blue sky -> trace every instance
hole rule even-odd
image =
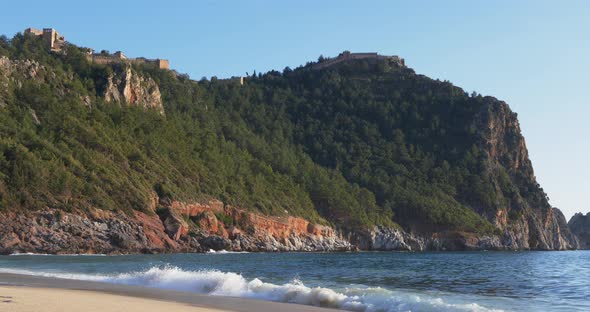
[[[297,66],[316,59],[320,55],[335,56],[343,50],[376,52],[403,56],[408,65],[419,73],[443,80],[449,80],[469,92],[474,91],[504,99],[518,114],[538,180],[549,195],[551,204],[562,209],[568,218],[575,212],[589,212],[590,208],[585,192],[590,192],[590,166],[587,161],[590,150],[589,89],[590,57],[590,1],[467,1],[270,1],[120,1],[103,0],[94,2],[72,1],[6,1],[0,13],[0,32],[10,36],[27,27],[54,27],[73,43],[98,49],[121,50],[129,56],[139,56],[169,58],[172,67],[196,79],[213,76],[223,77]]]

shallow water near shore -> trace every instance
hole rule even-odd
[[[590,311],[590,251],[565,251],[561,252],[447,252],[402,253],[392,252],[339,253],[226,253],[106,256],[82,256],[18,255],[0,257],[0,272],[44,276],[171,289],[220,296],[231,296],[321,306],[356,311]]]

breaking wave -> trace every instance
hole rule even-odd
[[[188,271],[172,266],[164,267],[153,267],[145,271],[119,274],[115,275],[99,275],[68,273],[40,272],[12,269],[0,269],[1,272],[90,281],[140,286],[183,291],[219,296],[228,296],[249,298],[280,302],[301,304],[363,312],[423,311],[502,311],[489,309],[477,304],[451,298],[444,298],[426,293],[395,291],[377,287],[354,287],[338,290],[321,287],[308,287],[297,279],[281,285],[264,282],[257,278],[248,280],[238,273],[210,270]]]

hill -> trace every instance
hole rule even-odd
[[[186,76],[148,64],[129,63],[96,64],[89,61],[84,49],[68,43],[58,54],[48,51],[38,36],[18,34],[11,39],[0,39],[0,200],[1,217],[0,248],[5,253],[20,251],[51,252],[151,252],[220,249],[250,250],[449,249],[569,249],[577,246],[560,211],[550,206],[545,193],[537,183],[516,116],[504,101],[468,93],[451,84],[419,75],[394,57],[349,59],[322,67],[324,59],[299,67],[245,77],[243,84],[234,79],[191,80]]]

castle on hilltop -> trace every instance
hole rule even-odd
[[[354,60],[364,59],[369,60],[387,60],[392,61],[397,64],[401,66],[405,66],[405,60],[397,56],[390,56],[380,55],[376,52],[364,53],[352,53],[349,51],[344,51],[337,56],[339,57],[327,59],[313,65],[312,69],[320,69],[328,67],[345,61]]]
[[[64,36],[61,36],[55,29],[51,28],[45,28],[41,30],[33,28],[28,28],[23,32],[26,34],[30,34],[42,37],[46,45],[50,51],[55,52],[60,52],[65,45],[66,42]]]
[[[128,58],[120,51],[118,51],[113,54],[105,53],[96,53],[91,49],[87,49],[87,60],[94,63],[99,64],[132,63],[130,64],[152,64],[161,69],[170,69],[169,61],[165,59],[149,59],[141,57],[137,58]],[[54,28],[45,28],[41,30],[33,28],[26,28],[24,33],[42,37],[48,49],[52,52],[62,52],[62,51],[66,44],[65,36],[60,35]]]

